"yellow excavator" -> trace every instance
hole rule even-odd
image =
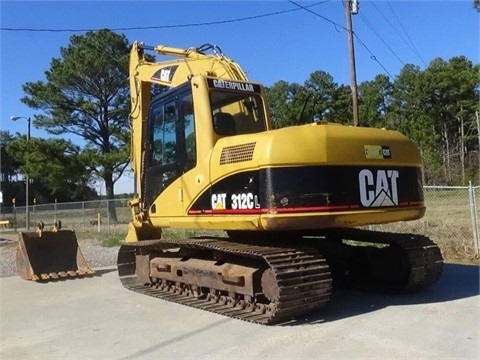
[[[320,308],[328,302],[335,283],[393,293],[417,291],[435,282],[442,275],[443,259],[438,246],[425,236],[365,230],[368,225],[420,219],[425,212],[419,151],[415,144],[397,131],[341,125],[322,121],[305,125],[274,129],[263,85],[249,81],[239,65],[224,55],[218,47],[207,44],[198,48],[181,49],[164,46],[149,46],[136,41],[132,47],[130,60],[132,164],[135,178],[136,197],[129,202],[133,217],[125,241],[118,253],[118,274],[124,286],[134,291],[255,323],[270,324],[288,321]],[[194,229],[209,235],[175,239],[162,236],[162,229]],[[147,51],[168,57],[165,61],[155,62]]]

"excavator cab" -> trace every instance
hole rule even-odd
[[[41,281],[55,280],[61,278],[93,275],[94,271],[88,265],[79,247],[74,230],[61,230],[61,221],[56,221],[51,231],[44,231],[44,224],[40,221],[35,232],[20,232],[16,257],[17,274],[24,280]]]

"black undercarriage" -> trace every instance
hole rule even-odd
[[[229,232],[229,238],[192,238],[180,240],[146,240],[122,245],[118,259],[118,269],[121,281],[126,288],[149,295],[240,319],[262,324],[273,324],[288,321],[323,307],[330,299],[333,287],[340,286],[391,293],[401,293],[418,291],[436,282],[442,273],[443,261],[439,248],[429,238],[419,235],[381,232],[357,229],[330,229],[305,232],[256,233],[240,231]]]

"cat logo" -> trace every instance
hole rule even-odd
[[[172,82],[173,77],[178,67],[178,65],[172,65],[160,69],[156,71],[150,79],[168,83]]]
[[[368,159],[391,159],[392,155],[390,147],[386,145],[380,146],[382,145],[364,145],[364,149],[365,157]]]
[[[226,209],[226,198],[227,194],[226,193],[222,193],[220,194],[212,194],[211,201],[211,203],[212,209],[217,210],[222,210]]]
[[[366,169],[362,169],[359,174],[360,199],[361,203],[364,207],[375,207],[398,206],[398,196],[397,181],[399,177],[399,170],[377,170],[376,172]]]

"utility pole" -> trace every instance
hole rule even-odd
[[[28,168],[25,174],[25,181],[26,185],[25,190],[25,201],[26,221],[26,230],[29,231],[30,227],[30,223],[29,202],[29,179]],[[10,120],[16,121],[20,119],[24,119],[27,120],[27,149],[29,152],[30,144],[31,122],[31,118],[29,117],[15,116],[11,116]],[[28,159],[29,153],[27,153],[27,163],[26,163],[28,166]]]
[[[478,157],[478,166],[479,186],[480,184],[480,118],[479,113],[480,112],[476,111],[476,116],[477,132],[477,136],[479,148]]]
[[[356,77],[356,73],[355,58],[353,38],[352,23],[351,15],[354,14],[354,15],[358,13],[358,0],[344,0],[345,10],[346,11],[347,29],[350,63],[351,82],[352,94],[353,120],[354,126],[359,126],[358,111],[358,97]]]

